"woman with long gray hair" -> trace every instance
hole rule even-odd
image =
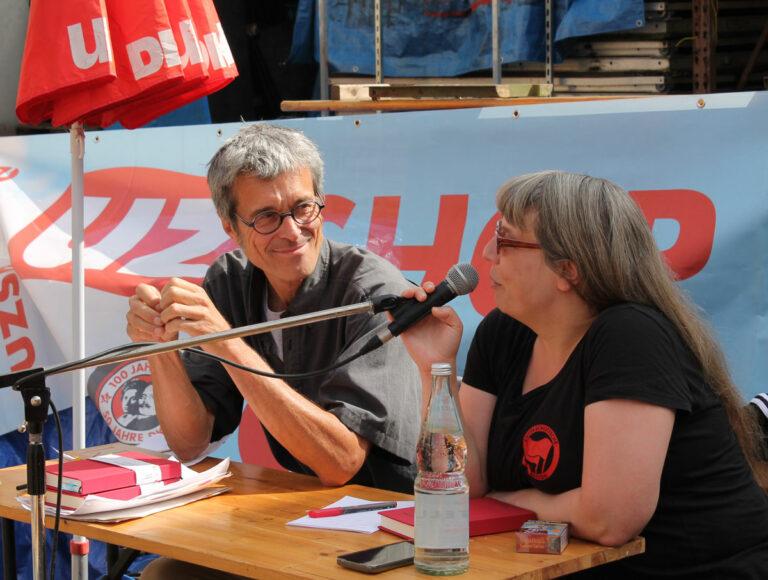
[[[458,396],[468,442],[468,475],[472,497],[486,495],[536,511],[540,519],[570,522],[573,535],[607,545],[621,545],[639,534],[646,538],[646,553],[594,569],[598,578],[764,578],[768,576],[768,477],[760,457],[759,436],[727,371],[722,352],[693,305],[679,289],[659,252],[644,216],[626,192],[607,180],[553,170],[513,178],[500,188],[496,201],[501,217],[494,237],[484,249],[497,306],[480,324],[472,342]],[[455,359],[463,328],[453,309],[444,307],[402,335],[427,387],[431,362]],[[405,294],[423,300],[435,285],[427,283]]]

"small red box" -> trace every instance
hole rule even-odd
[[[561,554],[568,544],[569,536],[569,527],[567,523],[538,520],[529,520],[522,525],[519,531],[515,532],[516,542],[516,551],[522,553]]]

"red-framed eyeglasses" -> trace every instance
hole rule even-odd
[[[509,247],[527,249],[541,249],[541,245],[533,242],[527,242],[503,237],[502,232],[502,220],[497,221],[495,230],[496,236],[496,243],[497,255],[502,247]]]

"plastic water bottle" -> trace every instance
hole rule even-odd
[[[426,415],[423,421],[417,451],[418,474],[414,483],[415,505],[415,567],[420,572],[433,575],[453,575],[467,572],[469,565],[469,488],[465,474],[466,454],[466,443],[457,407],[450,388],[454,377],[450,363],[434,363],[432,367],[432,387]]]

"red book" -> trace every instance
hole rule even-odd
[[[62,486],[63,490],[85,495],[131,486],[146,484],[181,477],[181,463],[170,459],[151,455],[138,451],[128,451],[101,456],[98,462],[95,458],[64,461]],[[58,487],[58,463],[46,465],[46,486],[54,488]]]
[[[517,530],[527,520],[536,519],[536,514],[532,511],[499,501],[493,498],[483,497],[469,500],[469,536],[477,536]],[[409,540],[414,540],[414,507],[380,511],[381,521],[379,528]]]
[[[160,490],[165,486],[180,480],[180,478],[173,478],[168,480],[142,485],[136,485],[104,491],[96,494],[80,494],[67,491],[61,491],[61,507],[69,509],[77,509],[83,504],[87,497],[94,497],[113,500],[130,500],[143,494],[152,493]],[[52,507],[56,507],[57,497],[57,489],[54,487],[46,487],[45,503]]]

